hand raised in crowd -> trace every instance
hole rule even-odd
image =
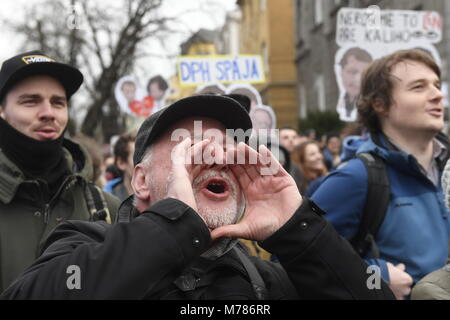
[[[405,265],[401,263],[394,266],[392,263],[387,262],[387,265],[390,279],[389,286],[392,291],[398,300],[402,300],[411,293],[411,287],[413,283],[413,279],[409,274],[405,272]]]
[[[217,228],[212,231],[212,238],[215,239],[221,237],[242,238],[256,240],[260,241],[266,239],[285,224],[293,215],[300,206],[302,202],[302,198],[296,186],[295,182],[269,150],[264,146],[259,146],[259,153],[244,143],[239,143],[236,149],[232,150],[227,150],[227,158],[231,152],[235,160],[237,160],[245,158],[245,164],[239,164],[239,161],[235,161],[230,167],[237,179],[240,185],[246,200],[246,206],[244,217],[236,224],[224,226]],[[258,160],[256,164],[250,164],[248,160],[252,158]]]

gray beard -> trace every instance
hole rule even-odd
[[[244,213],[245,209],[245,202],[243,194],[241,196],[241,203],[236,203],[236,209],[227,208],[228,212],[227,214],[222,213],[222,214],[215,212],[216,214],[211,214],[211,208],[203,208],[210,212],[205,215],[202,211],[202,216],[207,222],[208,226],[212,225],[216,223],[215,227],[236,223],[240,220]],[[232,249],[237,243],[239,239],[225,238],[221,238],[216,241],[210,248],[200,256],[210,260],[214,260],[222,256]],[[233,221],[229,221],[231,217],[233,217]],[[206,217],[212,218],[207,220]],[[214,221],[207,221],[212,219]]]
[[[214,229],[218,227],[231,224],[236,223],[242,214],[245,201],[242,194],[241,199],[242,203],[238,203],[237,186],[233,183],[231,181],[226,173],[210,170],[193,181],[193,187],[195,199],[199,204],[198,197],[200,193],[200,185],[207,180],[215,176],[219,176],[228,181],[230,188],[231,197],[233,200],[227,208],[219,210],[213,207],[198,207],[198,211],[210,229]]]
[[[237,223],[242,216],[245,210],[245,199],[243,194],[241,194],[241,199],[240,203],[238,202],[236,186],[230,183],[231,189],[231,194],[234,200],[235,205],[231,205],[224,211],[219,212],[213,208],[209,207],[205,208],[198,208],[198,213],[204,220],[207,226],[212,229],[222,226]],[[225,238],[221,238],[214,242],[213,246],[212,246],[200,256],[207,259],[214,260],[222,256],[233,248],[238,241],[237,239]],[[193,182],[194,195],[197,201],[197,195],[199,191],[198,186],[204,181],[213,175],[219,175],[227,179],[226,173],[218,172],[213,173],[207,173]],[[150,184],[153,188],[153,193],[157,199],[155,201],[161,200],[167,198],[167,190],[168,184],[162,186],[160,185]]]

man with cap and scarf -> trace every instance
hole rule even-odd
[[[35,260],[39,251],[39,246],[54,227],[60,222],[71,219],[87,220],[91,218],[90,210],[94,207],[88,205],[86,197],[94,192],[87,182],[92,177],[92,165],[86,152],[76,144],[64,138],[64,134],[68,120],[68,100],[78,89],[84,80],[80,71],[68,65],[60,63],[38,51],[31,51],[12,57],[3,63],[0,72],[0,252],[0,291],[4,290],[19,274]],[[118,209],[119,201],[110,196],[106,196],[107,202],[105,209],[113,213]]]
[[[122,203],[118,215],[118,223],[111,225],[101,222],[67,221],[58,226],[44,244],[41,255],[3,294],[2,298],[11,299],[294,299],[393,299],[393,294],[383,281],[372,287],[366,265],[352,248],[322,217],[323,212],[312,202],[301,196],[293,180],[267,148],[261,147],[256,151],[243,142],[250,136],[251,122],[248,114],[238,102],[227,96],[199,95],[182,99],[152,115],[144,121],[138,132],[135,145],[132,186],[135,193]],[[279,258],[280,264],[249,256],[238,242],[239,238],[257,240],[259,245]]]

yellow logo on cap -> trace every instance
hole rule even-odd
[[[31,56],[26,56],[22,57],[22,60],[27,64],[35,63],[40,62],[55,62],[55,60],[46,56],[40,55],[29,55]]]

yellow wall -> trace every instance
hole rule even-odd
[[[266,0],[266,10],[261,9],[261,0],[240,0],[238,3],[242,12],[241,28],[240,33],[240,54],[258,54],[264,57],[264,45],[267,49],[268,61],[268,67],[266,70],[266,84],[256,86],[260,92],[264,103],[271,106],[276,111],[278,127],[289,125],[297,128],[298,123],[296,64],[295,66],[294,21],[294,9],[292,0]]]

